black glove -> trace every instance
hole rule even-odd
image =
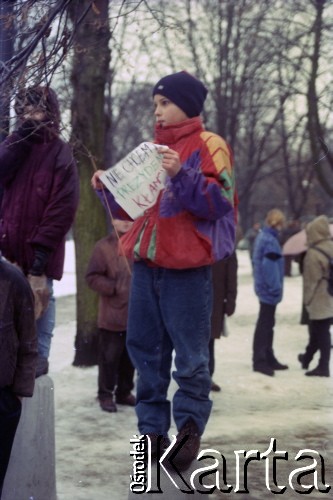
[[[33,276],[40,276],[44,273],[48,260],[50,252],[50,251],[44,247],[40,246],[36,246],[38,247],[35,247],[35,254],[33,263],[30,269],[29,268],[28,274],[32,275]]]

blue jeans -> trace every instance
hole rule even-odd
[[[211,268],[207,266],[193,269],[175,270],[148,266],[142,262],[134,263],[131,289],[127,335],[127,345],[130,357],[138,373],[136,410],[140,434],[155,433],[167,436],[170,427],[171,407],[167,394],[171,378],[172,354],[175,350],[175,370],[172,374],[178,385],[173,401],[173,418],[179,431],[190,418],[195,422],[201,435],[203,433],[210,414],[212,404],[209,399],[210,383],[208,346],[210,335],[210,320],[212,301]]]
[[[44,313],[36,322],[36,326],[38,338],[38,353],[39,357],[43,357],[48,359],[50,351],[52,337],[55,324],[55,298],[53,294],[53,280],[48,277],[47,282],[50,293],[50,298],[49,302],[48,307]]]

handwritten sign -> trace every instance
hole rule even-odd
[[[163,146],[154,144],[150,142],[143,142],[118,163],[104,172],[100,177],[100,179],[113,195],[118,204],[134,219],[143,214],[145,210],[154,205],[156,201],[160,191],[164,188],[166,179],[166,171],[161,167],[162,155],[158,153],[157,149]]]

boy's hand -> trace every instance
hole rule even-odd
[[[94,189],[98,190],[102,190],[104,186],[104,184],[99,180],[100,174],[101,176],[104,172],[104,170],[97,170],[91,179],[91,184],[93,188]]]
[[[169,148],[161,147],[163,148],[158,149],[158,152],[163,155],[162,163],[162,167],[164,168],[170,178],[174,177],[181,169],[181,164],[179,156],[179,154],[175,151]]]

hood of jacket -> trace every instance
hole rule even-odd
[[[331,237],[328,218],[324,215],[321,215],[309,223],[307,225],[305,229],[306,233],[308,246],[313,245],[325,240],[331,240]]]

